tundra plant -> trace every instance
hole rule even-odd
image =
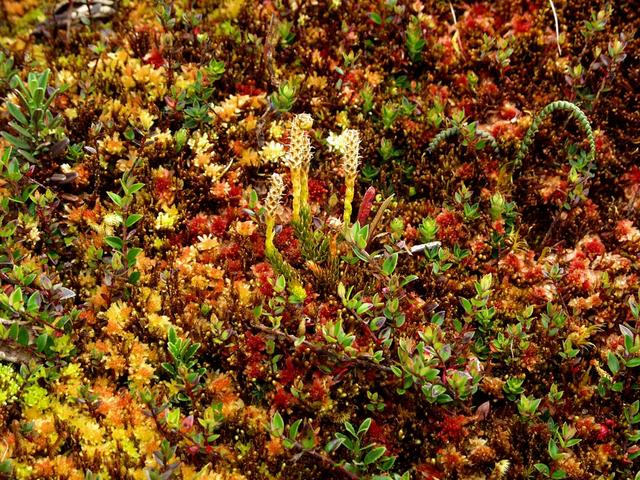
[[[18,104],[7,101],[6,106],[13,119],[9,124],[15,134],[4,131],[0,133],[16,150],[18,154],[26,159],[29,163],[36,164],[40,163],[39,157],[46,152],[61,153],[68,143],[62,124],[63,120],[60,115],[54,115],[50,107],[60,90],[55,88],[51,93],[47,93],[50,74],[48,69],[41,73],[35,72],[29,72],[26,84],[17,76],[13,76],[10,83],[18,100]]]
[[[581,128],[583,129],[588,139],[590,148],[589,161],[595,161],[595,138],[590,124],[585,114],[577,106],[570,102],[566,101],[555,101],[543,108],[533,121],[526,134],[522,142],[514,162],[514,168],[516,169],[520,167],[524,158],[533,142],[534,137],[539,129],[542,122],[548,115],[558,110],[563,110],[568,111],[573,114]]]

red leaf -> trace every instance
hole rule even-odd
[[[374,187],[370,186],[365,193],[360,206],[357,219],[360,225],[364,225],[371,211],[372,205],[375,198],[376,191]]]

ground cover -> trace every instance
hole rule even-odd
[[[0,478],[163,479],[624,479],[640,479],[640,213],[638,10],[634,2],[497,1],[493,2],[399,1],[104,0],[60,2],[0,0]]]

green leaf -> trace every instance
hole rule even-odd
[[[119,195],[113,192],[107,192],[107,194],[115,204],[122,208],[123,206],[123,198]]]
[[[351,423],[347,421],[344,424],[345,429],[354,437],[357,438],[358,436],[358,435],[355,430],[355,429]]]
[[[361,436],[365,434],[369,429],[371,425],[372,421],[372,419],[370,418],[366,418],[361,424],[358,429],[357,436]]]
[[[549,467],[546,464],[538,463],[533,466],[539,471],[539,472],[547,476],[549,475],[550,471]]]
[[[553,439],[550,439],[548,443],[548,451],[551,458],[554,461],[559,459],[562,458],[562,454],[560,452],[556,443]]]
[[[35,164],[37,161],[35,157],[26,149],[18,148],[17,152],[28,161]]]
[[[27,301],[26,308],[27,312],[32,313],[36,312],[38,309],[40,305],[41,299],[39,292],[35,292],[30,295],[30,296]]]
[[[289,431],[289,439],[293,441],[295,441],[296,437],[297,437],[300,425],[301,425],[302,419],[298,419],[290,426]]]
[[[363,303],[359,305],[356,311],[358,315],[361,315],[365,313],[371,309],[372,307],[373,309],[373,304],[369,303]]]
[[[12,116],[22,124],[26,126],[29,124],[28,120],[19,108],[19,107],[14,104],[10,102],[9,101],[6,105],[9,112]]]
[[[460,297],[460,302],[463,308],[467,314],[471,314],[473,310],[472,304],[471,304],[470,300],[467,299],[463,297]]]
[[[295,445],[295,444],[296,443],[291,440],[286,438],[284,440],[283,438],[283,443],[284,447],[288,449],[292,449]]]
[[[303,447],[305,450],[309,450],[313,448],[315,444],[315,434],[313,430],[314,429],[309,428],[306,435],[303,439],[301,443]]]
[[[134,225],[140,220],[144,217],[140,214],[132,214],[127,217],[127,218],[125,222],[125,226],[128,228]]]
[[[132,195],[144,187],[144,183],[134,183],[134,184],[130,186],[127,190],[127,193]]]
[[[15,339],[21,345],[26,347],[29,343],[29,335],[28,330],[24,327],[22,326],[18,328],[18,330],[17,335]]]
[[[412,274],[404,278],[400,285],[403,287],[419,278],[417,275]]]
[[[336,438],[329,441],[324,448],[325,452],[330,453],[338,448],[343,442],[342,438]]]
[[[133,247],[128,250],[126,255],[127,263],[128,267],[131,267],[135,265],[137,256],[142,252],[142,248]]]
[[[5,131],[1,131],[0,134],[3,137],[12,145],[18,149],[28,150],[32,147],[30,145],[21,139],[18,138],[12,135]]]
[[[551,476],[552,479],[563,479],[567,477],[567,475],[565,471],[560,469],[555,471],[554,471],[552,475]]]
[[[23,306],[23,298],[22,291],[21,287],[15,287],[9,298],[9,305],[12,309],[17,310],[21,309]]]
[[[633,359],[626,360],[625,363],[626,366],[632,368],[640,366],[640,358],[631,358]]]
[[[271,432],[274,436],[279,437],[283,436],[284,430],[284,421],[282,417],[277,410],[272,418],[271,423]]]
[[[386,449],[384,446],[380,446],[373,449],[369,452],[367,454],[365,457],[364,462],[365,465],[369,465],[377,461],[385,453]]]
[[[609,352],[608,355],[607,363],[610,370],[614,375],[618,373],[620,367],[619,362],[616,356],[613,352]]]
[[[174,327],[170,327],[168,334],[168,342],[171,346],[172,345],[177,343],[177,335]]]
[[[13,221],[9,222],[0,229],[0,237],[8,237],[12,236],[15,232],[17,228],[17,221]]]
[[[370,12],[369,14],[369,18],[375,23],[378,25],[381,25],[382,23],[382,19],[380,15],[376,12]]]
[[[392,275],[397,265],[398,259],[398,252],[396,252],[386,258],[384,262],[382,267],[382,271],[388,276]]]
[[[280,293],[283,292],[286,286],[286,280],[284,276],[280,274],[276,280],[276,281],[273,288],[276,293]]]
[[[25,139],[34,143],[37,142],[35,138],[29,130],[21,126],[15,122],[9,122],[9,125],[19,134],[23,137],[23,141]]]
[[[36,340],[36,346],[38,351],[40,352],[44,352],[44,351],[47,347],[49,344],[50,339],[51,340],[48,334],[44,333],[43,332]],[[53,343],[52,340],[51,343]]]
[[[139,271],[135,271],[131,273],[128,279],[128,282],[134,285],[136,285],[139,280],[141,276],[141,272]]]
[[[123,247],[123,242],[121,238],[113,236],[109,236],[105,238],[105,243],[106,243],[113,248],[117,250],[121,251]]]
[[[12,473],[13,469],[13,465],[11,460],[5,460],[1,462],[0,463],[0,473],[4,474],[9,475]]]

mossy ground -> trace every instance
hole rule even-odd
[[[549,1],[458,2],[178,0],[170,2],[120,0],[111,16],[56,28],[50,21],[54,2],[0,0],[0,130],[14,133],[8,103],[20,105],[9,78],[50,69],[52,87],[68,86],[50,106],[64,121],[65,151],[44,150],[16,184],[3,169],[0,194],[4,200],[30,185],[37,189],[27,202],[4,202],[0,220],[0,286],[6,297],[0,308],[0,478],[149,478],[224,479],[381,478],[466,479],[534,478],[631,479],[640,471],[639,419],[640,322],[636,305],[640,283],[640,117],[639,13],[635,2],[556,1],[560,38]],[[313,156],[309,172],[309,218],[306,228],[292,222],[290,169],[286,165],[293,117],[310,113]],[[360,132],[360,162],[351,221],[372,226],[365,260],[343,228],[344,172],[338,134],[348,128]],[[567,112],[552,115],[543,122],[521,167],[512,162],[535,114],[555,99],[573,102],[587,115],[595,134],[596,157],[592,165],[574,167],[589,147],[582,129]],[[391,467],[342,446],[327,454],[323,448],[350,423],[357,427],[372,418],[363,442],[396,459]],[[275,245],[282,257],[265,256],[265,198],[273,172],[282,174],[288,190],[276,215]],[[200,346],[191,363],[172,354],[167,341],[172,330]],[[452,124],[461,131],[429,152],[429,141]],[[288,428],[300,419],[299,435],[288,442],[279,434],[278,417]],[[16,308],[16,291],[40,299],[34,310]],[[354,304],[340,296],[340,284],[361,293]],[[484,145],[478,130],[495,137],[499,151]],[[406,249],[432,241],[440,243],[412,256]],[[335,342],[337,320],[352,343]],[[383,264],[395,251],[399,262],[390,273]],[[288,298],[296,281],[304,290],[303,298]],[[27,339],[10,330],[13,324],[26,326]],[[133,213],[143,217],[128,227],[125,221]],[[139,248],[135,262],[126,262],[127,253]],[[129,199],[121,206],[108,191]],[[145,186],[126,197],[135,181]],[[278,284],[279,273],[286,273],[288,286]],[[0,153],[10,145],[0,136]]]

